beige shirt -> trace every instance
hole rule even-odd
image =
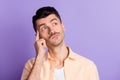
[[[64,68],[65,80],[99,80],[98,72],[95,64],[90,60],[86,58],[75,53],[70,49],[69,50],[69,55],[65,61],[64,62]],[[39,79],[36,80],[53,80],[54,74],[54,69],[51,64],[52,64],[52,60],[53,60],[49,55],[47,60],[43,62],[43,64],[41,68],[41,74]],[[22,80],[26,80],[26,79],[28,76],[30,72],[35,59],[33,58],[29,60],[27,61],[29,62],[27,62],[23,71],[23,73],[21,79]]]

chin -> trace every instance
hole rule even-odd
[[[63,40],[57,40],[59,41],[54,41],[50,42],[50,45],[53,46],[58,46],[62,44],[63,42]]]

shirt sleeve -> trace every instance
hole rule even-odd
[[[31,59],[30,61],[29,59],[27,63],[26,63],[22,73],[21,80],[27,80],[27,78],[29,75],[33,64],[33,60]]]
[[[95,64],[93,63],[90,67],[90,80],[99,80],[99,76],[97,68]]]

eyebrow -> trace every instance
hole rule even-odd
[[[59,21],[55,18],[53,18],[50,22],[55,21],[53,20]]]
[[[40,27],[46,24],[44,23],[42,24],[40,24],[36,27]]]
[[[50,20],[50,22],[55,21],[53,20],[59,21],[55,18],[54,18]],[[40,24],[37,26],[40,27],[46,24],[44,23]]]

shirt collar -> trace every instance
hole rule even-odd
[[[74,53],[70,47],[67,47],[69,51],[68,57],[65,59],[68,60],[66,59],[75,60],[75,58]]]
[[[66,47],[68,48],[68,53],[69,51],[68,58],[67,56],[66,60],[70,59],[71,60],[75,60],[75,58],[74,54],[75,54],[71,49],[70,47]],[[54,60],[50,55],[48,51],[48,60]]]

